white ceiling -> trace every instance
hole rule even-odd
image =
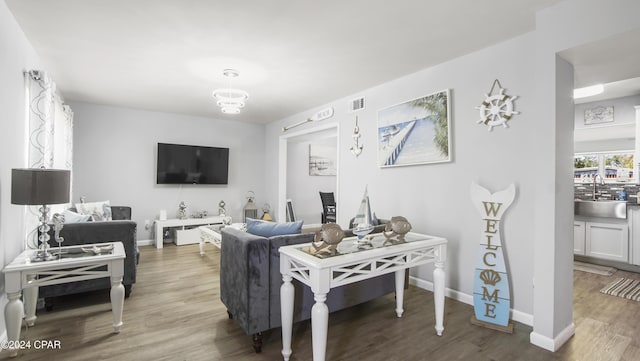
[[[505,40],[534,29],[536,11],[559,2],[559,0],[450,0],[446,1],[398,0],[391,2],[383,0],[296,0],[230,1],[196,0],[6,0],[10,9],[66,98],[72,100],[259,123],[264,123],[283,118]],[[222,115],[210,97],[213,89],[229,85],[221,73],[224,68],[237,68],[241,74],[231,84],[249,92],[251,97],[240,115]]]
[[[577,88],[598,84],[604,84],[604,94],[576,100],[577,104],[634,95],[640,95],[640,30],[635,30],[581,46],[563,51],[559,55],[574,65],[575,77],[574,81]]]

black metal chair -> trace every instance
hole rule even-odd
[[[333,192],[319,192],[323,208],[322,217],[322,223],[336,223],[336,204],[334,194]]]

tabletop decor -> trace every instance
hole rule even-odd
[[[247,202],[244,207],[243,210],[243,222],[247,223],[246,222],[247,218],[257,219],[258,217],[257,208],[254,202],[255,198],[255,192],[251,191],[248,191],[246,196]]]
[[[187,214],[186,216],[187,211],[187,207],[185,202],[183,201],[181,201],[178,207],[177,218],[181,220],[183,220],[187,218]]]
[[[18,205],[40,205],[39,212],[39,218],[40,224],[38,228],[39,234],[39,250],[34,257],[33,261],[44,261],[56,259],[56,256],[49,252],[50,246],[48,242],[50,237],[49,234],[50,229],[49,222],[50,204],[61,204],[70,202],[70,171],[61,169],[29,168],[27,169],[12,169],[11,198],[11,203]],[[63,218],[55,217],[56,240],[63,241],[59,236],[59,232],[62,228]]]
[[[374,227],[373,220],[368,193],[368,189],[369,188],[365,187],[365,191],[362,199],[357,213],[353,221],[353,234],[357,236],[358,242],[362,242],[362,238],[373,231]]]
[[[487,125],[490,132],[494,126],[502,125],[504,128],[508,128],[507,120],[510,120],[513,115],[521,113],[514,110],[514,106],[513,101],[519,97],[517,96],[509,96],[504,93],[505,89],[501,85],[498,79],[495,79],[493,84],[488,94],[485,94],[485,99],[480,106],[474,107],[480,111],[480,118],[476,123]],[[494,94],[494,89],[497,84],[500,90]]]
[[[482,222],[481,227],[481,237],[474,277],[474,308],[475,314],[471,319],[471,323],[504,332],[513,333],[513,324],[509,323],[510,299],[509,275],[506,268],[505,257],[501,237],[500,222],[504,214],[515,198],[515,185],[511,184],[504,190],[491,194],[488,190],[473,182],[471,186],[471,198],[474,205],[481,215]]]
[[[310,253],[318,255],[332,255],[336,254],[337,245],[341,242],[345,235],[343,231],[339,225],[335,223],[326,223],[322,225],[320,230],[315,233],[314,241],[311,243]]]
[[[273,221],[273,219],[270,214],[270,205],[269,203],[265,203],[262,208],[263,214],[261,218],[262,220],[267,221]]]
[[[224,200],[220,200],[219,204],[218,205],[219,209],[218,210],[218,215],[223,216],[227,215],[226,214],[226,208],[225,210],[226,202],[225,204]]]
[[[449,89],[432,94],[383,109],[378,112],[378,166],[383,167],[404,166],[409,165],[446,162],[451,161],[451,145],[449,99]]]
[[[406,234],[410,231],[412,227],[408,220],[404,217],[400,216],[393,216],[390,221],[385,227],[385,231],[383,232],[384,236],[388,239],[393,238],[397,238],[401,242],[403,242]]]

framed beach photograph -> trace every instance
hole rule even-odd
[[[333,176],[337,175],[337,169],[336,165],[337,161],[337,151],[335,143],[317,142],[319,143],[313,143],[309,145],[309,176]]]
[[[447,162],[451,161],[450,108],[450,101],[449,88],[435,93],[382,109],[378,111],[378,163],[380,167],[388,167],[435,163]]]

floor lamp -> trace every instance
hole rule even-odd
[[[33,261],[44,261],[58,258],[49,252],[49,214],[50,208],[46,205],[53,204],[62,204],[70,202],[70,171],[59,169],[30,168],[26,169],[12,169],[11,203],[18,205],[42,205],[39,209],[39,249]],[[54,217],[56,234],[56,238],[58,238],[59,231],[62,227],[63,217]]]

